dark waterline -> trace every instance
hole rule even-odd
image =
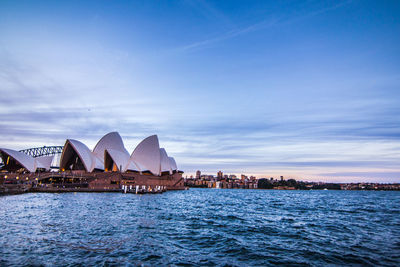
[[[191,189],[187,191],[173,191],[158,195],[138,195],[115,193],[75,193],[53,194],[34,193],[0,197],[0,265],[128,265],[132,266],[181,265],[222,265],[245,266],[282,264],[287,265],[384,265],[391,266],[400,265],[400,192],[342,191],[299,191]]]

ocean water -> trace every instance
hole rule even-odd
[[[233,266],[304,265],[317,266],[338,265],[367,266],[371,265],[400,266],[400,192],[344,191],[308,191],[191,189],[186,191],[172,191],[157,195],[139,195],[115,193],[70,193],[56,194],[34,193],[0,197],[0,265],[83,266],[155,266],[166,265],[175,266],[206,265]]]

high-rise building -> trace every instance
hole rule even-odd
[[[222,179],[223,177],[223,172],[222,171],[218,171],[217,176],[217,178]]]
[[[202,171],[198,170],[196,172],[196,177],[198,180],[201,176],[201,172]]]

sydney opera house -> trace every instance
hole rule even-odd
[[[0,148],[0,155],[3,162],[1,168],[0,178],[4,181],[17,181],[32,184],[38,191],[43,190],[47,191],[55,190],[59,191],[76,189],[77,191],[92,190],[106,191],[119,190],[125,187],[139,186],[145,188],[183,189],[182,171],[179,171],[174,158],[169,156],[164,148],[160,148],[157,135],[153,135],[146,138],[138,144],[131,154],[126,149],[118,132],[110,132],[101,138],[92,150],[79,140],[67,139],[62,149],[61,157],[56,161],[54,155],[33,157],[23,152],[4,148]],[[56,165],[57,170],[53,170]]]

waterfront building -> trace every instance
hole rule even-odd
[[[124,185],[137,185],[148,188],[162,187],[172,189],[183,189],[182,173],[178,168],[174,158],[169,156],[164,148],[160,148],[157,135],[153,135],[146,138],[138,144],[130,155],[124,145],[121,136],[116,132],[111,132],[102,137],[92,151],[83,143],[74,139],[67,139],[62,149],[59,165],[59,173],[49,170],[54,156],[45,156],[33,157],[22,152],[0,147],[0,156],[3,162],[0,175],[9,181],[14,180],[18,182],[23,180],[34,186],[41,185],[56,190],[62,190],[70,188],[90,190],[118,190]]]
[[[173,157],[169,157],[165,149],[159,147],[159,143],[157,135],[153,135],[146,138],[140,142],[130,156],[124,145],[121,136],[116,132],[111,132],[102,137],[97,143],[92,152],[85,144],[77,140],[71,139],[67,139],[62,151],[59,167],[61,171],[74,171],[79,170],[87,172],[131,172],[150,173],[157,176],[160,176],[167,173],[172,174],[179,171]],[[50,165],[54,156],[40,157],[34,158],[24,153],[10,149],[0,148],[1,157],[4,163],[3,169],[12,172],[35,172],[39,170],[46,171],[50,171]]]
[[[196,173],[196,179],[200,179],[201,175],[201,171],[199,170],[197,170]]]
[[[12,149],[0,148],[0,156],[3,162],[2,170],[6,170],[12,172],[34,172],[38,170],[43,171],[49,171],[51,163],[53,159],[53,156],[47,156],[34,158],[22,152],[17,151]]]

